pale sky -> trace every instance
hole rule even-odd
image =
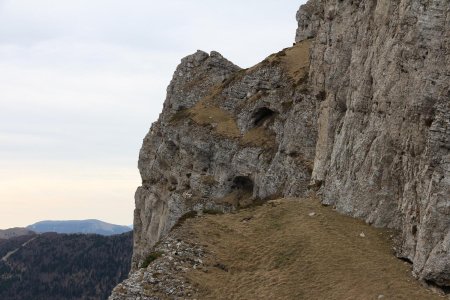
[[[28,225],[40,220],[97,219],[117,224],[132,225],[135,188],[141,184],[137,166],[138,153],[144,136],[162,109],[166,88],[181,58],[200,49],[206,51],[216,50],[240,67],[250,67],[270,54],[292,45],[296,27],[295,13],[303,0],[230,0],[224,1],[188,0],[0,0],[0,228]]]

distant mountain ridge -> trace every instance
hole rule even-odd
[[[133,230],[127,226],[117,225],[104,222],[99,220],[93,219],[89,219],[87,220],[78,220],[56,221],[47,220],[38,222],[31,225],[27,226],[27,229],[31,230],[37,233],[53,232],[60,233],[72,234],[76,233],[87,234],[97,234],[106,236],[120,234]]]

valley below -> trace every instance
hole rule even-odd
[[[132,249],[132,231],[118,235],[104,236],[93,234],[65,234],[53,233],[31,234],[14,237],[7,239],[0,239],[0,300],[28,300],[93,299],[91,300],[106,299],[115,285],[126,278],[130,269]]]

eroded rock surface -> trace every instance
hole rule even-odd
[[[170,230],[183,215],[191,211],[212,210],[228,211],[250,205],[255,201],[284,196],[300,196],[304,194],[310,181],[316,142],[316,99],[309,94],[306,84],[309,65],[309,40],[271,56],[259,64],[245,71],[231,63],[216,52],[209,54],[200,51],[183,59],[177,69],[169,86],[163,112],[144,140],[139,159],[139,166],[143,183],[137,190],[134,228],[135,242],[133,265],[136,269],[155,243]]]
[[[203,261],[205,254],[205,249],[199,244],[184,241],[178,232],[172,232],[170,236],[165,237],[153,250],[150,254],[153,259],[146,268],[142,268],[130,274],[129,278],[125,280],[114,288],[113,292],[109,300],[134,300],[138,299],[142,300],[177,299],[198,299],[198,290],[189,280],[187,275],[189,271],[203,268]]]
[[[311,1],[298,12],[299,24],[296,41],[314,37],[311,49],[310,87],[314,93],[323,95],[323,100],[319,103],[318,140],[312,180],[315,185],[322,185],[323,202],[336,206],[339,211],[364,219],[371,224],[401,229],[402,233],[398,255],[414,262],[414,272],[422,279],[433,281],[441,285],[450,286],[450,41],[450,6],[447,0],[421,1],[404,0],[398,1],[336,1]]]
[[[136,193],[133,269],[137,270],[156,242],[166,235],[181,217],[191,211],[213,210],[229,211],[250,205],[256,201],[283,196],[302,196],[310,189],[318,190],[324,204],[333,205],[338,211],[363,219],[374,226],[395,228],[401,230],[396,254],[413,262],[414,272],[419,278],[443,286],[450,286],[450,16],[448,0],[377,0],[342,1],[338,0],[312,0],[300,8],[297,17],[299,26],[296,35],[296,45],[271,56],[251,69],[242,70],[215,52],[208,54],[200,51],[183,59],[178,67],[168,88],[163,112],[144,140],[138,161],[143,183]]]

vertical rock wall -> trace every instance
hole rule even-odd
[[[310,87],[313,94],[320,95],[317,143],[312,181],[315,186],[320,187],[324,203],[334,205],[339,211],[363,219],[376,226],[385,226],[400,229],[402,233],[398,255],[414,262],[414,272],[422,279],[432,281],[440,285],[450,286],[450,11],[449,0],[355,0],[351,1],[331,0],[311,0],[297,12],[298,26],[296,41],[313,39],[311,50]]]
[[[443,286],[450,286],[450,19],[448,0],[311,0],[297,12],[298,26],[295,46],[272,55],[258,65],[243,71],[216,52],[209,54],[200,51],[183,59],[174,74],[161,115],[144,140],[139,159],[142,184],[137,190],[134,229],[135,238],[133,268],[137,268],[158,240],[167,233],[189,211],[217,210],[228,211],[249,205],[256,201],[284,196],[303,196],[310,186],[320,193],[325,204],[333,205],[341,212],[363,219],[375,226],[396,228],[402,231],[396,253],[414,263],[414,272],[422,279],[431,281]]]

